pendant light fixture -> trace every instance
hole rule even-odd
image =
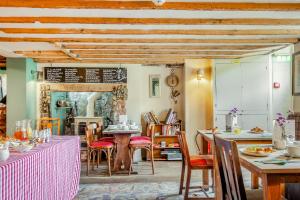
[[[152,0],[153,3],[157,6],[162,6],[165,2],[167,0]]]

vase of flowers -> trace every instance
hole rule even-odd
[[[233,127],[237,127],[238,125],[238,121],[237,123],[238,118],[237,111],[238,113],[238,109],[237,108],[233,108],[226,116],[226,132],[231,132],[233,131]]]
[[[280,113],[278,113],[276,114],[277,118],[276,117],[275,122],[273,132],[273,136],[272,140],[273,146],[277,149],[285,149],[286,147],[286,137],[285,126],[287,122],[287,119]]]

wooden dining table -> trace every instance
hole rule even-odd
[[[272,142],[272,134],[267,132],[263,134],[257,134],[249,133],[249,130],[242,130],[241,133],[237,134],[230,132],[220,131],[216,133],[218,136],[224,139],[232,140],[236,141],[238,145],[244,144],[242,145],[251,144],[271,144]],[[196,130],[199,135],[201,141],[200,142],[200,154],[207,154],[211,153],[212,155],[214,152],[214,144],[213,135],[211,130]],[[257,174],[253,171],[251,174],[251,187],[252,189],[256,189],[259,187],[258,178]],[[202,174],[203,185],[208,187],[209,183],[209,177],[208,170],[204,170]],[[221,196],[217,194],[219,194],[218,179],[219,178],[215,177],[216,193],[216,199],[221,199]],[[209,145],[211,150],[209,153],[209,148]],[[215,173],[216,177],[219,174]]]
[[[113,135],[115,137],[116,149],[116,155],[115,155],[113,168],[112,170],[113,172],[128,171],[130,167],[130,159],[131,159],[129,155],[129,144],[131,135],[136,134],[140,134],[142,130],[138,129],[130,130],[112,129],[106,128],[108,129],[103,130],[103,134]]]
[[[264,200],[280,200],[283,193],[284,195],[284,189],[283,184],[288,183],[300,183],[300,158],[289,158],[284,156],[286,150],[279,150],[272,153],[267,157],[256,157],[240,154],[240,160],[241,166],[245,168],[251,172],[257,174],[262,180]],[[272,160],[277,159],[287,161],[287,163],[283,165],[275,164],[265,164],[261,161],[268,160]]]

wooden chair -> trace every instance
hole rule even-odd
[[[102,132],[103,128],[103,127],[102,123],[98,122],[100,123],[92,123],[87,125],[86,130],[90,130],[94,133],[93,134],[97,136],[96,140],[101,141],[105,141],[114,143],[115,139],[114,137],[107,137],[103,136]]]
[[[240,164],[237,146],[235,141],[231,141],[225,140],[214,135],[215,151],[217,162],[219,175],[221,180],[220,180],[222,188],[222,198],[225,200],[259,200],[263,199],[263,194],[261,190],[250,190],[246,191],[244,185]]]
[[[154,165],[153,144],[154,138],[154,131],[155,125],[153,124],[149,124],[147,127],[147,136],[134,136],[130,138],[129,147],[129,151],[131,162],[130,161],[129,175],[131,174],[133,161],[133,156],[136,149],[143,149],[147,150],[150,155],[152,168],[152,174],[156,173],[155,172]]]
[[[95,161],[96,153],[103,152],[106,154],[108,167],[108,173],[110,177],[111,175],[111,163],[110,165],[111,159],[111,155],[114,148],[114,144],[112,142],[102,141],[94,141],[94,135],[92,130],[86,130],[87,151],[87,177],[89,174],[90,162],[91,156],[92,158],[92,169],[94,169],[94,163]],[[97,166],[99,165],[99,157],[98,155]]]
[[[180,181],[179,194],[182,194],[183,189],[185,189],[184,199],[186,200],[190,198],[188,197],[189,193],[190,188],[200,188],[205,195],[207,197],[202,199],[215,199],[213,198],[209,198],[208,194],[206,192],[204,187],[202,186],[194,187],[190,187],[191,175],[192,170],[203,170],[207,169],[211,171],[213,175],[213,156],[211,155],[202,155],[190,156],[189,150],[186,138],[186,133],[183,131],[181,131],[177,133],[178,139],[180,146],[182,154],[183,159],[182,164],[181,178]],[[186,185],[184,188],[184,183],[185,169],[187,165],[187,176]],[[202,198],[198,198],[196,199],[200,199]]]

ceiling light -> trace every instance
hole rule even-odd
[[[165,2],[167,0],[152,0],[153,3],[157,6],[162,6]]]

